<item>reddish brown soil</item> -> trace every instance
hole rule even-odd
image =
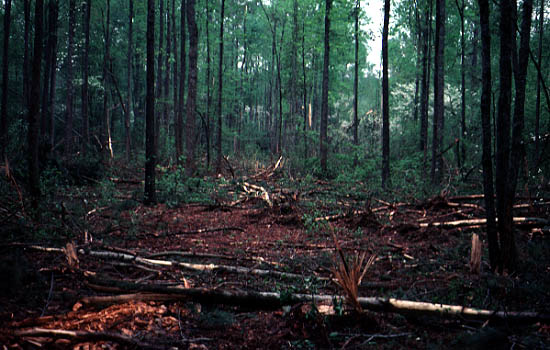
[[[52,210],[52,215],[74,231],[57,241],[49,239],[38,245],[60,247],[71,241],[83,249],[133,252],[141,256],[164,251],[192,252],[211,256],[163,257],[157,258],[206,264],[216,264],[275,270],[303,275],[302,281],[216,271],[200,272],[171,267],[154,267],[154,272],[80,254],[78,267],[69,265],[63,253],[32,250],[29,243],[19,239],[3,242],[2,283],[12,283],[8,273],[21,273],[16,285],[3,287],[0,297],[0,342],[4,349],[65,348],[92,349],[118,349],[135,347],[113,340],[80,338],[75,341],[63,338],[17,336],[16,332],[37,327],[51,329],[109,333],[126,336],[140,343],[160,348],[199,349],[376,349],[475,348],[544,348],[550,346],[550,324],[517,325],[369,312],[359,315],[346,306],[339,316],[324,316],[307,303],[281,309],[251,307],[247,305],[223,305],[192,301],[133,301],[108,305],[83,306],[77,302],[85,296],[118,294],[99,289],[86,281],[85,270],[108,278],[153,284],[241,291],[272,291],[339,295],[343,293],[336,284],[310,277],[331,277],[335,259],[333,231],[346,255],[353,258],[363,252],[376,255],[376,260],[359,289],[360,296],[379,296],[460,305],[499,310],[549,312],[550,261],[548,228],[522,227],[517,236],[520,258],[519,272],[504,276],[491,274],[484,254],[480,276],[469,272],[470,236],[475,231],[485,240],[482,228],[441,229],[436,227],[419,228],[419,224],[484,216],[481,208],[451,206],[448,199],[439,197],[423,202],[386,205],[372,200],[372,208],[351,199],[325,200],[311,192],[284,196],[271,209],[262,199],[254,198],[230,206],[231,198],[216,199],[213,205],[186,204],[173,207],[163,204],[147,207],[137,203],[121,209],[121,202],[140,189],[140,185],[118,183],[116,188],[121,199],[105,205],[94,202],[93,188],[87,188],[71,198],[65,198],[68,213]],[[97,209],[86,217],[93,241],[86,243],[83,228],[71,219],[71,209],[88,197],[87,211]],[[337,213],[354,209],[366,211],[327,223],[312,223],[312,217]],[[528,207],[521,216],[548,217],[548,208]],[[338,185],[317,184],[325,191],[333,191]],[[228,228],[199,234],[196,230]],[[269,189],[281,186],[262,182]],[[19,266],[16,270],[9,267],[10,262]],[[473,204],[477,201],[460,201]]]

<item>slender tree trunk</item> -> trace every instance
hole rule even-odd
[[[223,51],[224,47],[223,40],[224,17],[225,5],[225,0],[221,0],[220,24],[219,49],[219,56],[218,79],[218,102],[217,111],[218,115],[217,126],[217,143],[216,147],[217,151],[216,168],[216,172],[221,172],[222,148],[222,112],[223,84]]]
[[[182,161],[181,157],[183,154],[183,113],[184,97],[185,87],[186,65],[186,33],[185,29],[186,23],[186,0],[182,0],[181,4],[180,15],[181,24],[180,33],[181,37],[180,42],[180,61],[179,98],[177,112],[177,119],[175,128],[176,148],[176,155],[178,163]]]
[[[390,0],[385,0],[384,5],[384,20],[382,38],[382,66],[383,64],[382,73],[382,188],[387,189],[390,184],[390,144],[389,121],[389,86],[388,67],[389,63],[388,56],[388,38],[389,30],[390,8]]]
[[[541,79],[542,81],[541,69],[539,69],[537,74],[536,93],[536,99],[535,122],[535,154],[534,159],[538,159],[540,154],[540,117],[541,111],[540,107],[541,103]],[[538,63],[539,67],[542,67],[542,58],[544,23],[544,4],[545,0],[540,0],[539,22],[539,26],[538,57]]]
[[[513,13],[514,13],[515,0],[500,0],[500,22],[499,26],[500,40],[500,48],[499,69],[500,91],[498,102],[497,125],[496,142],[497,140],[496,155],[496,189],[497,203],[498,227],[500,238],[502,259],[504,259],[504,247],[502,247],[503,235],[511,236],[513,234],[507,218],[511,218],[512,213],[507,212],[510,206],[506,204],[508,200],[507,185],[509,178],[510,131],[512,75],[512,65],[513,45],[512,40],[515,40],[514,19]],[[513,256],[505,258],[508,260],[515,260],[515,252],[512,252]]]
[[[74,80],[73,67],[74,40],[75,30],[75,0],[69,0],[69,17],[68,40],[66,63],[67,75],[67,96],[66,109],[67,107],[65,122],[65,134],[64,153],[67,158],[72,152],[74,142],[73,137],[73,118],[74,110],[73,112],[74,93],[73,78]]]
[[[324,49],[323,72],[322,92],[321,113],[320,142],[320,159],[322,172],[326,174],[327,170],[327,157],[328,149],[327,145],[328,141],[327,137],[328,121],[328,100],[329,78],[330,45],[330,12],[332,5],[332,0],[325,0],[325,18],[324,41]]]
[[[2,95],[0,121],[0,139],[1,141],[0,146],[1,148],[0,161],[7,160],[8,132],[8,121],[7,112],[8,90],[9,54],[9,41],[11,25],[11,0],[5,1],[3,24],[4,33],[3,38],[2,74]]]
[[[39,171],[39,117],[40,101],[37,97],[32,99],[28,99],[29,103],[28,112],[28,136],[27,141],[28,145],[29,191],[33,199],[32,204],[34,209],[37,209],[38,204],[38,200],[40,196]],[[35,25],[34,48],[34,53],[32,63],[32,76],[31,74],[32,84],[30,85],[31,91],[31,96],[39,96],[40,92],[40,75],[43,46],[42,40],[43,34],[43,0],[36,0],[35,7]]]
[[[178,36],[177,29],[175,0],[172,0],[172,13],[171,11],[172,30],[173,34],[172,38],[173,42],[172,42],[174,58],[172,62],[173,67],[172,68],[173,75],[172,79],[173,85],[172,87],[173,91],[173,109],[172,113],[173,119],[172,119],[174,127],[174,141],[175,137],[177,125],[177,117],[179,106],[179,84],[178,80],[179,78],[178,67],[179,63],[178,48]],[[177,156],[176,161],[177,163]]]
[[[512,130],[512,143],[510,159],[509,178],[506,182],[506,207],[503,211],[508,215],[505,217],[499,217],[499,224],[502,220],[504,223],[500,232],[501,242],[501,250],[503,266],[513,272],[516,268],[517,254],[513,226],[513,218],[512,211],[514,203],[521,159],[525,154],[525,146],[523,138],[526,89],[526,81],[528,65],[529,61],[531,18],[533,6],[533,0],[525,0],[523,3],[523,16],[521,26],[520,46],[518,58],[518,63],[515,86],[514,112]]]
[[[305,46],[305,18],[302,22],[302,64],[303,86],[303,132],[304,154],[304,159],[307,159],[308,152],[307,141],[308,115],[308,110],[311,112],[307,105],[307,85],[306,69]]]
[[[156,158],[155,137],[155,83],[155,54],[154,43],[155,37],[154,33],[155,13],[155,0],[148,0],[147,3],[147,59],[146,63],[147,67],[146,82],[147,87],[146,100],[146,149],[145,172],[144,202],[147,206],[156,202],[155,175]]]
[[[124,126],[125,124],[125,146],[126,160],[130,161],[131,135],[130,124],[133,117],[133,105],[132,101],[133,97],[132,92],[132,78],[133,46],[133,27],[134,5],[134,0],[129,0],[129,8],[128,21],[129,25],[128,30],[127,63],[127,100],[127,104],[126,108]]]
[[[31,0],[23,0],[24,14],[24,48],[23,71],[23,102],[24,108],[28,108],[30,102],[29,97],[30,82],[29,71],[30,64],[29,63],[30,28],[31,16]]]
[[[353,106],[353,143],[356,148],[354,152],[354,166],[357,166],[358,161],[357,154],[357,150],[359,145],[358,132],[359,119],[358,118],[358,92],[359,70],[359,20],[360,4],[360,0],[356,0],[355,13],[354,12],[355,26],[355,30],[354,34],[355,38],[355,47],[354,70],[354,80],[353,91],[354,95]]]
[[[85,144],[83,148],[84,152],[86,152],[87,147],[90,143],[89,111],[88,113],[89,105],[88,91],[89,79],[89,59],[90,37],[90,27],[91,5],[92,0],[85,0],[84,21],[84,42],[83,65],[82,69],[83,77],[83,83],[81,95],[82,101],[83,135]],[[131,66],[131,61],[127,63]]]
[[[205,25],[206,29],[206,48],[207,62],[206,81],[207,95],[206,118],[206,131],[207,135],[206,140],[206,149],[207,153],[206,166],[208,170],[210,168],[211,160],[211,125],[210,110],[212,101],[211,90],[211,62],[210,39],[210,33],[209,26],[210,28],[211,15],[209,6],[209,2],[208,0],[205,2],[206,10],[206,18],[207,20]]]
[[[458,164],[458,168],[461,168],[466,159],[465,160],[466,154],[465,141],[467,133],[466,122],[466,103],[465,60],[465,42],[464,15],[465,7],[464,0],[461,0],[461,4],[456,0],[457,8],[460,16],[461,26],[460,38],[461,76],[461,134],[460,145],[461,147],[460,152],[457,156]]]
[[[478,0],[480,20],[482,47],[482,89],[480,106],[481,108],[482,138],[482,154],[483,176],[484,193],[487,224],[487,232],[490,264],[493,271],[495,271],[499,265],[500,253],[495,215],[492,148],[491,121],[491,91],[492,87],[491,56],[490,8],[489,7],[489,0]]]
[[[435,60],[434,83],[434,121],[433,126],[432,159],[431,175],[432,183],[437,184],[441,181],[443,169],[442,154],[440,151],[443,145],[444,127],[444,68],[445,62],[444,58],[445,38],[445,0],[436,0],[436,23],[435,46]]]
[[[158,112],[161,117],[155,116],[155,130],[156,134],[155,139],[155,144],[157,156],[161,153],[164,139],[161,135],[161,129],[163,125],[162,118],[164,114],[165,102],[163,99],[163,82],[164,48],[164,24],[165,20],[164,7],[164,0],[159,0],[159,37],[157,57],[157,79],[155,91],[158,107]]]
[[[429,91],[429,84],[428,82],[429,78],[428,67],[429,63],[428,54],[429,37],[430,25],[430,12],[427,6],[426,8],[425,13],[425,24],[421,31],[421,39],[422,57],[421,62],[422,68],[420,106],[420,151],[426,152],[427,148],[428,117]]]
[[[51,70],[51,60],[50,39],[51,35],[48,35],[51,29],[52,25],[52,17],[51,19],[53,1],[50,0],[48,3],[47,10],[48,15],[46,18],[46,12],[44,15],[44,34],[48,39],[46,45],[44,49],[44,64],[43,83],[41,99],[41,108],[40,131],[41,138],[40,142],[42,145],[42,138],[47,135],[47,122],[48,124],[47,115],[47,111],[48,109],[47,104],[49,93],[49,78]]]
[[[113,156],[111,134],[111,128],[109,106],[109,93],[108,93],[110,85],[109,67],[110,53],[110,0],[106,0],[107,13],[104,25],[104,42],[105,42],[103,66],[103,82],[104,86],[103,95],[103,121],[102,144],[104,155],[104,157],[109,156],[112,160]],[[105,152],[109,152],[108,156]]]
[[[48,130],[49,138],[49,149],[53,148],[55,137],[55,105],[56,95],[57,57],[58,35],[58,23],[59,5],[59,1],[55,0],[53,10],[55,11],[52,15],[53,23],[52,23],[49,31],[49,35],[52,40],[51,45],[51,74],[49,78],[49,84],[48,110],[47,110],[49,122]],[[48,84],[45,80],[44,84]]]
[[[172,35],[170,4],[171,1],[167,0],[166,5],[166,24],[167,28],[166,35],[166,46],[165,67],[165,71],[163,85],[163,101],[164,99],[163,108],[163,122],[167,137],[170,135],[169,128],[169,118],[171,107],[169,103],[170,85],[170,78],[171,74],[170,67],[170,60],[172,56],[172,49],[171,45],[173,33]]]
[[[185,170],[186,176],[191,177],[195,171],[195,121],[197,89],[197,71],[198,49],[198,31],[195,16],[195,0],[188,0],[187,7],[187,19],[189,35],[189,63],[188,86],[188,92],[186,110],[186,165]]]

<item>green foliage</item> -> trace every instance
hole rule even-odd
[[[159,167],[159,179],[157,183],[159,193],[158,200],[165,203],[169,206],[175,207],[184,203],[198,203],[207,204],[212,203],[212,195],[218,188],[219,184],[210,179],[206,179],[193,177],[189,178],[185,176],[185,170],[183,166],[177,165],[174,169]]]

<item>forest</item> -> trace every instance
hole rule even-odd
[[[5,349],[427,349],[550,349],[550,13],[543,0],[236,0],[1,0],[0,179],[0,344]]]

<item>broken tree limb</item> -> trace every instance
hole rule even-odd
[[[121,344],[130,346],[134,348],[147,349],[168,349],[172,346],[162,346],[145,343],[127,336],[120,334],[105,332],[98,332],[76,331],[56,329],[33,328],[25,330],[17,331],[16,330],[15,335],[21,337],[48,337],[56,339],[70,339],[74,341],[112,341]]]
[[[482,219],[474,219],[460,220],[444,222],[420,223],[419,226],[420,228],[435,227],[449,228],[464,227],[482,225],[486,225],[486,219],[484,218]],[[519,225],[549,225],[550,221],[545,219],[532,217],[514,217],[513,220],[514,224]]]
[[[133,262],[137,264],[141,264],[147,266],[174,266],[196,271],[220,271],[241,274],[248,274],[260,276],[266,276],[290,279],[303,279],[304,275],[271,270],[267,270],[237,266],[210,264],[202,264],[188,263],[168,260],[164,260],[145,258],[139,256],[122,253],[106,251],[86,251],[80,248],[79,253],[82,254],[87,254],[91,256],[103,259],[113,259],[128,262]],[[322,280],[328,279],[323,277],[317,277]]]
[[[196,288],[178,288],[155,285],[140,284],[122,281],[98,278],[94,276],[86,276],[89,280],[95,284],[103,285],[107,284],[125,291],[137,291],[155,293],[162,293],[183,295],[200,302],[212,304],[222,303],[263,309],[277,309],[285,305],[311,302],[327,304],[338,303],[344,303],[345,297],[336,295],[318,295],[306,294],[248,291],[233,291],[216,289]],[[536,312],[518,312],[496,311],[472,308],[458,305],[451,305],[376,297],[362,297],[357,299],[363,309],[380,312],[388,312],[404,314],[436,316],[446,318],[460,318],[476,320],[505,320],[511,322],[533,323],[538,322],[550,323],[550,315]]]

